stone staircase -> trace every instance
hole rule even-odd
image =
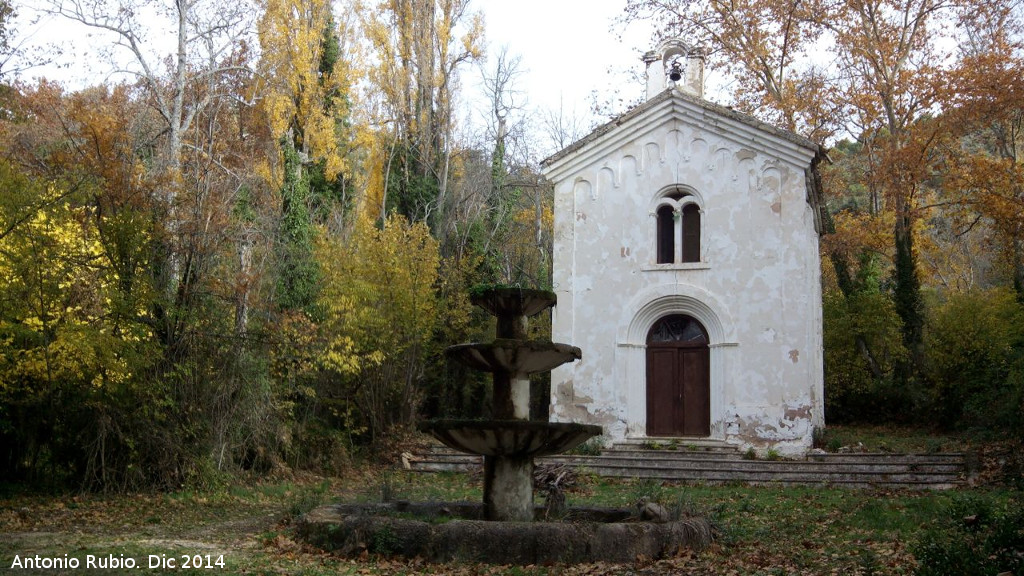
[[[966,484],[968,475],[967,457],[960,453],[903,454],[885,453],[813,453],[803,460],[772,460],[747,458],[734,447],[711,441],[687,441],[682,442],[634,441],[618,443],[596,455],[562,455],[537,459],[538,464],[563,464],[606,477],[643,478],[705,484],[742,483],[760,485],[827,485],[866,488],[931,489],[949,489]],[[471,472],[481,468],[482,458],[458,453],[436,443],[407,458],[409,470],[424,472],[455,471]]]

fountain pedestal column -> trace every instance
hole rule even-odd
[[[513,374],[502,372],[495,372],[493,376],[493,399],[494,405],[493,414],[496,419],[505,420],[529,420],[530,404],[530,382],[529,375],[523,374]]]
[[[533,458],[528,456],[484,456],[484,517],[487,519],[513,521],[532,521],[534,504],[533,499]]]

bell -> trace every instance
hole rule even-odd
[[[674,82],[678,82],[682,77],[682,70],[680,65],[678,62],[674,62],[671,67],[669,75],[670,80]]]

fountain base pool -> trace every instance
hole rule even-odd
[[[639,558],[656,559],[674,556],[687,549],[701,549],[711,542],[711,527],[704,518],[690,518],[659,523],[637,520],[632,510],[609,508],[569,508],[559,520],[544,520],[544,507],[536,507],[534,522],[497,522],[483,520],[483,506],[479,503],[413,503],[400,501],[380,504],[337,504],[315,509],[303,517],[298,530],[305,540],[321,548],[346,556],[358,556],[364,552],[441,562],[455,561],[521,565],[553,563],[632,562]]]

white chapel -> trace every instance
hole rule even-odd
[[[544,176],[555,185],[553,289],[557,296],[552,339],[582,348],[583,360],[556,368],[551,380],[551,420],[602,425],[608,441],[649,439],[728,444],[795,457],[810,450],[814,428],[824,426],[821,280],[816,165],[823,153],[816,143],[703,99],[703,53],[678,40],[668,40],[647,54],[647,101],[542,162]]]

